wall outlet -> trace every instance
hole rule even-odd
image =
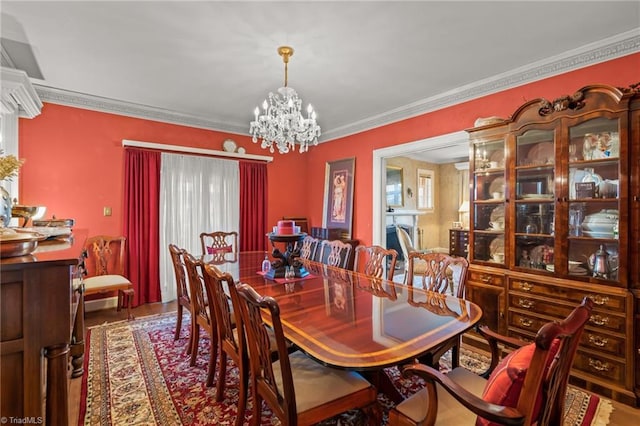
[[[103,210],[103,215],[106,216],[111,216],[112,214],[112,208],[110,207],[104,207]]]

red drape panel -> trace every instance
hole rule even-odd
[[[161,301],[159,273],[159,205],[161,152],[149,151],[127,148],[125,152],[124,225],[124,234],[127,238],[128,254],[127,258],[128,268],[128,277],[133,284],[135,289],[134,306]]]
[[[267,216],[267,166],[265,163],[243,162],[239,162],[240,180],[240,236],[239,249],[243,251],[262,251],[266,249]]]

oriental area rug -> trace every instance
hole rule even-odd
[[[238,390],[237,369],[231,360],[227,369],[227,384],[224,399],[220,402],[215,401],[215,387],[206,387],[208,343],[207,337],[201,338],[196,366],[191,367],[186,351],[189,322],[189,316],[185,313],[180,340],[174,340],[176,316],[174,312],[97,326],[88,330],[86,341],[85,364],[79,413],[79,425],[226,425],[233,424],[237,415],[235,402]],[[566,403],[565,426],[603,426],[607,424],[611,410],[611,402],[570,386]],[[422,387],[421,378],[403,379],[396,367],[386,370],[403,396],[408,396]],[[324,422],[323,426],[362,425],[365,419],[359,411],[351,411]],[[474,371],[484,371],[488,358],[463,349],[461,364]],[[388,411],[394,404],[383,394],[379,394],[379,400],[383,410],[383,424],[386,424]],[[280,425],[265,405],[260,425]],[[252,401],[250,397],[244,419],[247,425],[251,415]],[[440,368],[446,371],[450,360],[442,359]]]

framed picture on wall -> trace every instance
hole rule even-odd
[[[351,239],[352,233],[354,182],[355,158],[347,158],[326,163],[323,216],[323,228],[338,229],[340,230],[341,239]]]

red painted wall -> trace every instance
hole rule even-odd
[[[127,139],[220,150],[224,139],[233,138],[251,154],[271,155],[248,137],[86,110],[46,103],[40,116],[33,119],[21,119],[19,131],[20,155],[26,162],[20,173],[19,202],[25,205],[47,205],[47,217],[75,218],[77,228],[88,229],[91,234],[118,234],[122,232],[123,169],[124,165],[122,139]],[[370,244],[372,236],[372,150],[461,130],[472,126],[476,118],[496,115],[506,117],[527,100],[543,97],[551,100],[593,83],[627,86],[640,80],[640,54],[634,54],[457,105],[410,119],[312,147],[307,154],[291,153],[287,155],[273,154],[274,161],[268,165],[269,193],[269,223],[275,223],[281,216],[308,216],[311,226],[322,226],[325,162],[355,156],[354,238]],[[105,206],[112,207],[113,215],[105,218],[102,211]]]

